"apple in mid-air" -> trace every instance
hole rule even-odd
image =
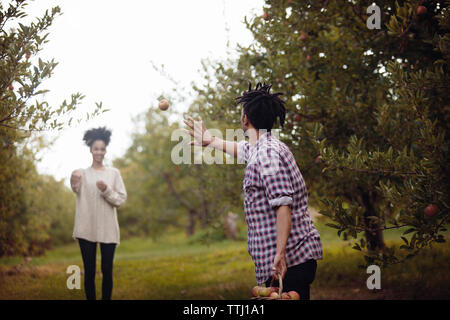
[[[168,109],[169,108],[169,104],[167,100],[163,99],[159,102],[159,106],[158,104],[160,110],[164,111]]]

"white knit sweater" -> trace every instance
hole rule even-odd
[[[75,221],[74,225],[73,238],[82,238],[92,242],[120,244],[120,235],[116,209],[125,203],[127,196],[126,190],[121,176],[118,169],[107,167],[103,170],[97,170],[91,167],[84,169],[78,169],[81,173],[81,179],[79,183],[71,184],[72,189],[77,195]],[[104,192],[100,191],[96,184],[100,179],[108,186]]]

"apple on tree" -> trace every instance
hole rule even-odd
[[[425,213],[428,217],[432,217],[436,215],[439,211],[439,210],[438,206],[434,204],[431,204],[427,206],[424,211],[425,211]]]
[[[320,163],[322,159],[322,157],[323,156],[320,155],[316,156],[316,157],[314,161],[316,164]]]
[[[303,40],[307,38],[307,34],[306,33],[302,31],[299,37],[299,40]]]
[[[417,9],[417,15],[423,15],[427,13],[427,8],[424,6],[418,6]]]

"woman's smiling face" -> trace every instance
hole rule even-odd
[[[98,163],[102,163],[103,160],[106,153],[106,145],[104,141],[102,140],[96,140],[92,145],[90,151],[93,157],[93,160]]]

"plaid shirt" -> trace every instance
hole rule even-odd
[[[255,265],[256,280],[260,285],[272,276],[272,267],[276,252],[277,233],[276,228],[276,209],[281,205],[289,205],[291,209],[291,229],[286,248],[286,265],[290,267],[305,262],[310,259],[322,259],[322,247],[319,234],[315,228],[309,214],[308,207],[308,194],[303,178],[292,154],[288,147],[269,132],[265,132],[257,141],[253,147],[245,140],[238,142],[238,163],[247,163],[243,184],[245,217],[248,229],[247,249]]]

